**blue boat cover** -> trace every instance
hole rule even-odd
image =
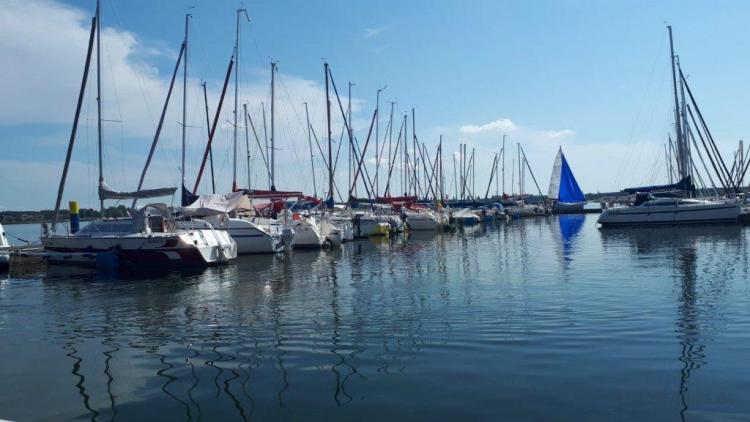
[[[585,202],[585,197],[578,184],[566,160],[564,155],[562,155],[562,161],[558,200],[558,201],[567,203],[580,202]]]

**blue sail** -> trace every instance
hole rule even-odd
[[[560,180],[558,197],[558,201],[567,203],[580,202],[584,202],[585,198],[566,160],[564,155],[562,155],[562,162]]]

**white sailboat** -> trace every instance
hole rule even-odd
[[[678,89],[677,64],[672,41],[672,27],[668,26],[670,45],[670,52],[675,106],[674,110],[676,139],[676,166],[680,180],[677,184],[626,189],[627,194],[635,194],[635,200],[632,206],[608,209],[604,211],[597,221],[603,227],[675,224],[691,224],[736,223],[743,213],[743,207],[740,201],[734,199],[726,200],[703,200],[694,198],[696,189],[692,175],[700,176],[691,157],[690,138],[698,148],[687,120],[687,104],[685,96],[686,88],[695,107],[695,103],[681,70],[679,70],[679,92]],[[725,178],[725,190],[737,190],[739,184],[730,177]],[[677,191],[683,191],[688,198],[674,196]],[[659,190],[667,197],[657,197]],[[696,112],[701,120],[702,117],[696,107]],[[714,142],[709,137],[708,142]]]
[[[132,200],[135,208],[135,200],[172,195],[177,188],[141,189],[144,178],[157,143],[178,68],[186,50],[187,36],[183,43],[174,72],[157,130],[136,192],[118,192],[108,187],[103,178],[101,97],[100,34],[101,20],[100,5],[97,1],[96,14],[92,22],[85,67],[64,168],[59,187],[51,230],[44,224],[41,240],[45,256],[52,263],[98,263],[100,258],[106,257],[110,264],[180,263],[201,265],[226,262],[236,257],[236,244],[226,233],[215,230],[208,222],[201,220],[177,221],[165,204],[150,204],[134,212],[131,217],[114,219],[101,218],[78,230],[77,219],[64,234],[57,231],[58,217],[86,85],[95,39],[96,43],[97,94],[99,185],[98,191],[102,215],[105,200]]]

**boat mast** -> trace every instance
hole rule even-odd
[[[392,143],[393,121],[393,117],[394,111],[395,101],[390,101],[391,107],[390,113],[389,128],[388,154],[388,159],[389,167],[392,160]],[[390,196],[390,181],[391,173],[390,168],[389,169],[387,185],[388,187],[384,194]]]
[[[55,232],[61,203],[68,171],[73,149],[77,131],[82,105],[84,99],[93,48],[94,39],[96,32],[98,16],[94,16],[92,21],[86,59],[82,79],[81,85],[72,128],[62,175],[58,190],[52,224],[52,231]]]
[[[271,175],[271,191],[276,191],[275,182],[275,84],[276,62],[272,61],[271,64],[271,134],[271,140],[270,163],[271,167],[270,171]]]
[[[682,129],[682,122],[680,116],[680,108],[678,96],[677,77],[675,62],[676,57],[674,53],[672,29],[671,25],[667,25],[669,37],[671,67],[672,73],[674,102],[675,126],[677,149],[677,155],[678,171],[681,179],[687,175],[686,167],[685,169],[684,145]]]
[[[506,155],[505,142],[506,136],[507,135],[503,134],[502,149],[502,161],[503,159],[502,166],[502,185],[503,195],[505,195],[505,171]]]
[[[97,67],[97,130],[98,152],[99,188],[104,184],[103,169],[102,138],[101,93],[101,62],[100,58],[101,54],[100,43],[100,29],[101,25],[100,2],[97,0],[96,9],[96,33]],[[104,200],[100,198],[100,216],[104,218]]]
[[[204,80],[201,85],[202,85],[204,95],[205,111],[206,116],[207,132],[209,137],[211,136],[211,132],[208,102],[207,97],[207,92],[206,83]],[[216,193],[215,183],[214,168],[212,149],[209,149],[209,156],[211,175],[212,193]]]
[[[182,146],[181,157],[181,194],[182,198],[181,203],[185,204],[186,200],[185,195],[186,171],[186,130],[187,124],[186,120],[187,90],[188,62],[189,21],[191,16],[189,13],[185,15],[185,31],[183,45],[184,52],[183,77],[183,90],[182,113],[182,137],[181,142]]]
[[[247,109],[247,103],[243,103],[244,120],[245,132],[246,150],[247,174],[247,188],[251,189],[252,184],[251,181],[251,159],[249,137],[249,132],[248,117],[249,115]]]
[[[333,191],[334,187],[333,176],[333,170],[331,128],[330,98],[329,91],[329,65],[326,61],[324,64],[325,80],[326,102],[326,115],[327,127],[328,149],[328,160],[329,178],[327,199],[329,208],[333,208]],[[351,138],[351,131],[350,136]]]
[[[304,102],[306,118],[307,125],[308,141],[310,152],[311,173],[313,182],[314,193],[314,197],[318,198],[317,197],[317,191],[315,174],[314,157],[314,153],[312,148],[311,137],[311,129],[309,117],[308,103]]]
[[[234,100],[233,123],[233,168],[232,189],[233,193],[237,188],[237,150],[238,144],[237,140],[238,118],[238,92],[239,84],[240,62],[240,53],[239,49],[240,37],[240,16],[244,13],[249,22],[249,17],[245,8],[241,8],[236,10],[236,36],[234,50],[234,55],[236,63],[234,86]]]

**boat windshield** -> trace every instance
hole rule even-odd
[[[134,229],[133,225],[133,221],[130,217],[126,219],[106,220],[93,221],[74,234],[78,236],[109,235],[119,235],[133,233]]]

